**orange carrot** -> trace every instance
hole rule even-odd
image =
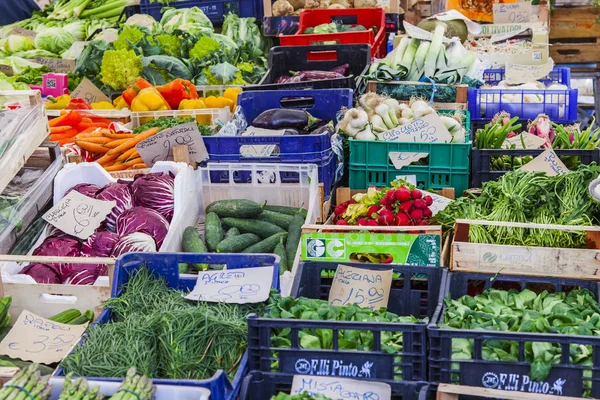
[[[136,164],[144,162],[143,161],[141,157],[136,157],[138,158],[134,158],[124,163],[121,163],[127,167],[130,167]]]
[[[118,163],[113,164],[115,165],[104,167],[105,170],[110,172],[119,171],[127,169],[127,166],[124,164]]]
[[[113,163],[116,161],[117,155],[110,155],[104,154],[101,158],[97,159],[96,162],[103,166],[105,166]]]
[[[119,139],[113,140],[109,138],[105,138],[110,140],[112,140],[104,145],[112,149],[124,143],[128,140],[130,140],[126,138],[124,139]]]
[[[117,159],[119,161],[123,161],[129,159],[130,157],[136,150],[135,148],[132,148],[119,155]]]
[[[50,130],[50,134],[55,134],[67,131],[73,128],[70,126],[58,126],[56,127],[51,127]]]
[[[133,147],[140,142],[152,136],[158,132],[158,128],[154,127],[138,134],[133,138],[130,139],[126,142],[119,146],[113,149],[109,150],[108,154],[122,153],[124,151],[129,149]]]
[[[108,137],[114,139],[129,139],[135,137],[135,134],[123,133],[119,133],[108,130],[107,131],[103,131],[103,136]]]
[[[97,136],[99,137],[88,137],[83,139],[83,141],[91,143],[94,143],[104,145],[110,142],[111,140],[110,138],[106,138],[102,136]]]
[[[134,164],[131,168],[135,170],[138,169],[143,169],[147,168],[146,164],[142,162],[140,163]]]
[[[105,153],[110,149],[100,144],[84,141],[76,141],[76,144],[83,149],[86,150],[90,151],[94,153]]]

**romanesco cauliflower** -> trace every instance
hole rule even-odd
[[[106,50],[102,58],[101,71],[101,82],[116,90],[125,89],[130,83],[135,81],[140,78],[142,70],[142,62],[140,57],[132,50]]]

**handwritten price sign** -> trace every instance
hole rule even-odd
[[[0,343],[0,354],[6,355],[12,358],[32,361],[37,363],[48,364],[60,362],[78,342],[80,338],[85,331],[87,324],[79,325],[70,325],[58,323],[46,319],[24,309],[15,324],[4,339]]]
[[[389,384],[378,382],[357,380],[344,378],[311,376],[303,375],[294,375],[290,394],[295,395],[300,394],[305,392],[313,396],[320,394],[328,398],[339,399],[389,400],[391,397],[391,388]]]
[[[527,23],[531,22],[531,15],[532,11],[531,6],[531,2],[522,2],[510,3],[497,3],[493,5],[493,16],[494,24],[512,24]]]
[[[329,295],[329,304],[335,306],[343,306],[349,304],[356,304],[361,307],[370,308],[374,310],[387,306],[391,287],[392,275],[392,270],[375,270],[352,267],[339,264],[337,268],[332,284]]]
[[[147,166],[151,166],[160,161],[173,161],[173,147],[181,145],[187,145],[190,157],[190,161],[197,162],[202,162],[208,159],[208,154],[202,136],[195,123],[186,123],[163,131],[137,144],[136,148]]]
[[[408,124],[399,126],[391,130],[377,134],[378,138],[383,141],[402,142],[416,142],[421,143],[428,142],[432,143],[441,142],[450,142],[453,138],[437,114],[433,113],[412,121]]]
[[[185,298],[189,300],[205,301],[210,302],[222,302],[239,304],[264,302],[268,298],[272,283],[273,273],[273,267],[261,267],[229,270],[215,271],[207,271],[199,273],[196,285],[192,291]]]
[[[116,201],[103,201],[90,198],[75,191],[71,191],[68,195],[64,197],[61,201],[44,214],[42,218],[49,223],[64,232],[82,239],[86,239],[93,234],[111,211],[116,205]]]

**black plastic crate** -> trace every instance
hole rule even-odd
[[[292,383],[293,375],[266,373],[256,371],[252,371],[243,380],[239,396],[239,400],[266,400],[280,392],[289,393]],[[392,387],[392,400],[426,400],[428,395],[429,385],[427,382],[404,382],[395,383]]]
[[[426,344],[426,322],[412,323],[384,323],[261,318],[253,314],[248,320],[249,334],[249,370],[275,373],[334,376],[361,379],[367,378],[380,380],[392,384],[403,380],[408,381],[426,380],[426,363],[427,359]],[[393,269],[394,273],[388,306],[388,310],[401,316],[411,315],[431,320],[438,301],[438,294],[445,276],[445,270],[435,267],[402,266],[381,264],[345,263],[343,265],[375,270],[386,270]],[[292,297],[306,297],[316,299],[327,299],[332,278],[339,263],[311,262],[302,262],[298,267],[295,283],[291,293]],[[299,348],[299,332],[303,329],[324,329],[332,331],[333,349],[317,350]],[[373,332],[373,345],[371,351],[344,350],[339,348],[338,333],[345,330]],[[402,351],[394,354],[382,350],[382,332],[402,333]],[[279,348],[271,346],[271,334],[274,329],[290,328],[291,348]]]
[[[537,293],[546,290],[550,292],[565,292],[575,289],[590,289],[598,299],[600,292],[600,283],[593,281],[547,277],[496,275],[478,273],[452,272],[447,275],[443,289],[440,293],[439,304],[428,330],[429,342],[429,383],[448,383],[512,391],[520,391],[576,397],[583,397],[586,385],[592,390],[587,392],[588,397],[600,398],[600,337],[556,334],[442,328],[436,325],[442,321],[446,310],[443,299],[448,295],[454,300],[468,294],[473,296],[491,288],[507,290],[511,288],[519,290],[529,289]],[[544,383],[531,382],[529,376],[531,364],[525,360],[524,350],[527,343],[549,343],[561,345],[561,358],[559,363],[553,364],[549,375]],[[483,359],[483,348],[488,340],[509,341],[518,343],[518,361],[492,361]],[[593,366],[574,365],[569,361],[570,345],[591,345],[593,353]],[[452,339],[468,339],[473,341],[472,359],[452,359]]]
[[[481,187],[482,183],[489,181],[498,179],[506,173],[514,169],[515,161],[516,157],[530,156],[534,158],[542,153],[547,149],[479,149],[473,148],[471,156],[472,158],[472,182],[471,187]],[[600,148],[586,150],[572,149],[553,149],[557,155],[564,163],[567,157],[577,157],[580,164],[588,165],[593,162],[600,163]],[[502,157],[507,155],[510,159],[511,168],[506,170],[500,170],[495,167],[493,161],[495,157]]]
[[[366,44],[357,45],[334,45],[328,46],[324,45],[312,46],[278,46],[271,49],[269,55],[269,69],[259,84],[243,88],[245,90],[275,90],[298,89],[321,89],[344,88],[355,89],[357,80],[368,72],[370,61],[370,46]],[[289,71],[295,71],[312,70],[327,71],[344,64],[350,64],[350,76],[342,78],[290,83],[274,83],[279,76],[289,75]]]

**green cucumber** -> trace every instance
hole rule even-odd
[[[225,235],[225,239],[231,238],[232,237],[237,236],[241,234],[238,228],[233,227],[233,228],[227,230],[226,234]]]
[[[298,247],[301,239],[302,227],[305,221],[305,218],[300,211],[294,215],[288,231],[288,238],[286,244],[287,263],[293,265],[295,260]]]
[[[283,241],[283,237],[280,237],[280,242],[278,243],[273,251],[274,254],[279,256],[280,258],[279,272],[281,276],[285,271],[286,271],[290,269],[287,262],[287,258],[284,240]]]
[[[52,321],[60,323],[67,324],[71,321],[81,316],[82,314],[79,310],[75,309],[69,309],[64,311],[49,318],[48,319]]]
[[[188,226],[184,231],[182,237],[182,251],[190,253],[207,253],[208,250],[205,244],[202,240],[198,232],[194,226]],[[196,270],[201,271],[208,269],[208,264],[191,264]],[[184,263],[179,265],[179,273],[187,273],[188,265]]]
[[[228,217],[249,218],[254,217],[262,211],[262,206],[257,203],[250,200],[241,199],[237,200],[221,200],[211,203],[206,209],[206,214],[213,212],[222,218]]]
[[[243,234],[232,237],[225,239],[218,244],[217,248],[217,252],[222,253],[237,253],[254,244],[258,243],[260,239],[257,235],[250,233]]]
[[[285,232],[285,230],[276,225],[265,221],[236,218],[223,218],[222,223],[228,228],[236,227],[243,233],[253,233],[263,239],[271,236],[277,233]]]
[[[79,325],[84,324],[88,322],[92,322],[92,321],[94,317],[94,313],[92,310],[88,310],[80,316],[68,322],[69,325]]]
[[[274,224],[288,231],[289,227],[290,222],[291,223],[293,216],[267,210],[263,210],[259,215],[255,217],[256,219],[269,222]]]
[[[277,212],[283,214],[291,215],[292,216],[299,212],[303,214],[304,218],[306,218],[307,214],[307,210],[303,208],[295,207],[280,206],[276,206],[264,205],[263,209],[268,211]]]
[[[273,235],[247,248],[242,251],[242,253],[252,253],[256,254],[261,253],[272,253],[276,247],[281,241],[283,238],[284,242],[288,234],[285,232],[281,232]]]
[[[211,252],[215,252],[218,244],[222,241],[224,237],[223,228],[220,220],[218,215],[214,212],[210,212],[206,215],[205,222],[205,237],[207,249]]]

